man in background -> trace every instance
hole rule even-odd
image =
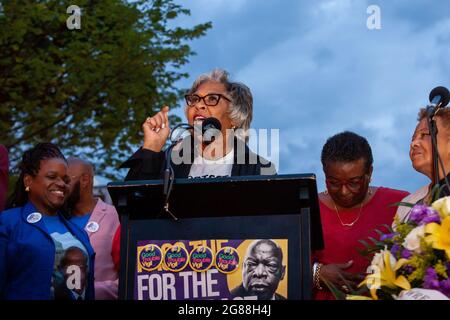
[[[95,268],[94,272],[95,280],[95,298],[101,300],[108,300],[117,299],[118,291],[118,266],[114,262],[114,258],[119,253],[112,250],[118,250],[117,246],[113,246],[114,237],[120,226],[118,215],[115,207],[105,203],[100,199],[93,197],[93,189],[94,169],[91,164],[83,160],[76,158],[68,158],[68,174],[70,178],[70,193],[67,203],[72,221],[87,232],[92,246],[96,254],[95,259]]]
[[[86,276],[88,265],[88,259],[83,250],[75,246],[73,246],[66,249],[58,267],[58,270],[62,281],[55,286],[55,299],[62,300],[85,300]],[[75,286],[72,288],[68,287],[71,285]],[[75,272],[77,268],[80,272]],[[77,275],[81,278],[76,279]]]

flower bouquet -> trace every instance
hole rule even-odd
[[[374,254],[365,279],[358,287],[370,292],[371,299],[450,299],[450,197],[446,197],[433,202],[431,206],[400,203],[412,207],[409,217],[403,223],[395,219],[395,229],[390,228],[388,234],[377,230],[380,235],[380,240],[370,239],[374,245],[370,245],[365,241],[361,241],[365,246],[365,254]],[[346,295],[346,299],[364,299],[359,289],[357,294]]]

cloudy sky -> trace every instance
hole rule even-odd
[[[321,148],[328,137],[344,130],[351,130],[366,137],[371,145],[374,153],[374,165],[373,184],[413,191],[429,180],[412,169],[408,154],[410,140],[415,126],[418,109],[427,103],[429,91],[439,85],[450,87],[450,0],[387,0],[381,1],[349,0],[191,0],[178,2],[191,10],[191,16],[178,19],[176,23],[186,27],[211,20],[213,27],[206,36],[190,43],[196,54],[185,69],[192,77],[180,83],[180,87],[188,87],[197,75],[218,67],[228,70],[234,79],[248,85],[254,94],[254,115],[253,128],[280,129],[279,173],[317,173],[319,190],[325,186],[320,161]],[[368,7],[374,4],[381,8],[381,30],[367,29]],[[175,113],[182,114],[179,108]]]

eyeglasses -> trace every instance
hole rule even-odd
[[[345,181],[338,181],[340,180],[326,178],[326,184],[328,189],[333,191],[337,191],[341,189],[344,185],[352,192],[357,192],[361,190],[361,189],[364,185],[366,181],[366,176],[367,178],[368,174],[364,174],[364,175],[356,177],[353,178]]]
[[[192,107],[198,103],[202,100],[206,106],[216,106],[219,102],[221,98],[222,98],[230,102],[231,102],[231,100],[225,96],[221,94],[208,94],[203,97],[198,96],[200,95],[195,94],[191,94],[189,95],[185,95],[185,99],[188,106]]]

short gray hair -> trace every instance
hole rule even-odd
[[[223,84],[231,98],[230,106],[228,111],[228,115],[232,122],[236,127],[237,131],[237,135],[246,140],[248,139],[248,130],[249,130],[253,115],[253,97],[249,87],[242,83],[238,82],[233,82],[229,80],[229,73],[222,69],[214,69],[209,73],[200,75],[194,82],[190,89],[188,90],[188,94],[194,93],[200,85],[208,81],[215,81]]]

